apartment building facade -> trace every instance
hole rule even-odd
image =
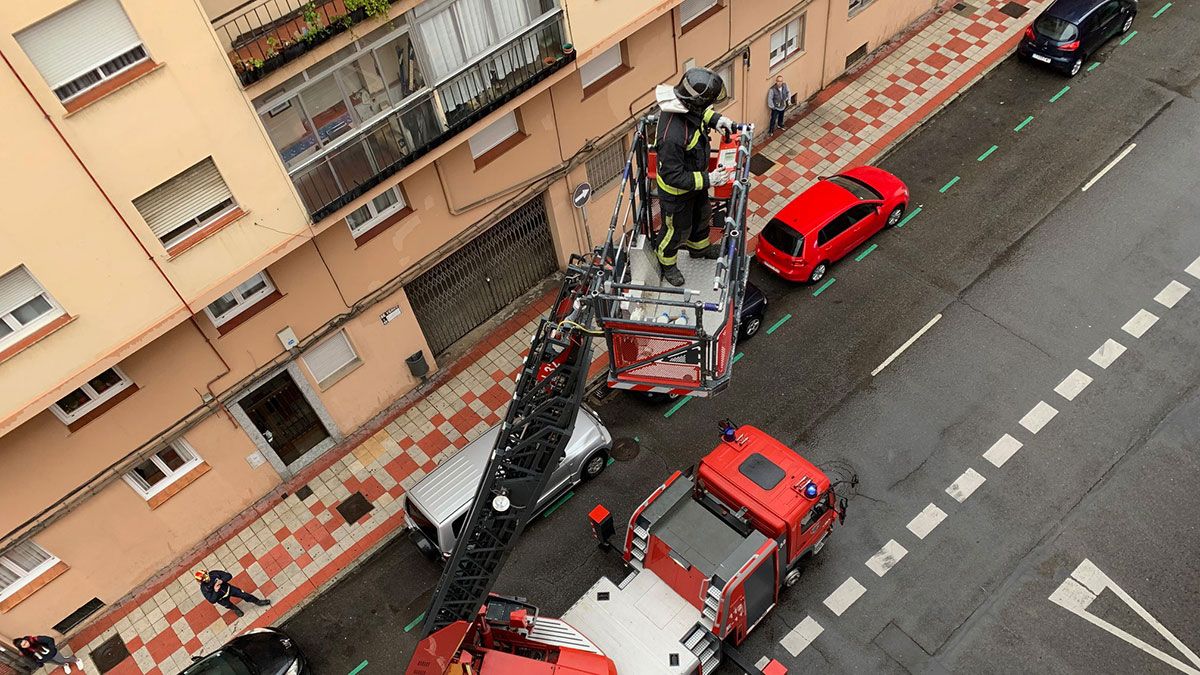
[[[935,5],[933,0],[480,0],[48,0],[0,6],[0,120],[12,133],[0,171],[0,544],[0,638],[33,632],[69,635],[312,464],[461,351],[475,330],[603,235],[616,192],[631,116],[651,105],[654,85],[675,80],[688,65],[712,66],[727,80],[721,110],[736,120],[766,124],[766,88],[781,73],[802,102]],[[596,191],[589,218],[569,204],[570,190],[586,180]]]

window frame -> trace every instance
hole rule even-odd
[[[606,77],[622,68],[627,67],[624,42],[620,41],[588,61],[579,66],[581,88],[585,91],[603,81]],[[599,73],[590,76],[585,76],[585,69],[598,63],[602,58],[612,53],[615,50],[617,57],[616,63]]]
[[[356,240],[369,232],[391,216],[408,208],[408,203],[399,185],[395,185],[370,199],[357,209],[347,214],[345,220],[352,237]],[[378,210],[374,203],[376,199],[389,192],[395,193],[397,200],[382,211]],[[356,228],[350,222],[350,217],[365,207],[371,215]]]
[[[203,461],[190,444],[184,438],[178,438],[163,445],[144,459],[154,464],[164,475],[164,479],[153,485],[142,486],[145,480],[133,472],[144,462],[140,462],[124,473],[123,478],[125,482],[147,501],[184,476],[197,466],[201,465]],[[168,448],[173,450],[186,460],[179,469],[171,470],[157,455]]]
[[[521,127],[521,122],[516,110],[512,110],[495,121],[481,129],[469,138],[467,142],[473,159],[477,161],[484,157],[490,152],[503,144],[510,139],[523,133]],[[476,148],[472,141],[490,129],[498,126],[501,122],[505,121],[512,117],[514,130],[507,135],[499,138],[485,147],[480,149]]]
[[[723,81],[725,96],[717,99],[713,104],[714,108],[723,108],[730,103],[737,99],[734,95],[735,75],[734,61],[728,61],[723,64],[716,65],[713,69]],[[727,80],[724,75],[724,71],[728,71],[729,76]]]
[[[768,70],[774,69],[797,55],[805,53],[805,37],[807,30],[807,12],[803,12],[787,22],[776,30],[771,32],[768,42]],[[779,56],[772,56],[774,50],[770,46],[775,36],[780,33],[784,33],[784,37]],[[795,46],[790,50],[786,49],[789,42],[793,42]],[[789,31],[795,27],[795,35],[789,35]]]
[[[40,293],[27,299],[19,305],[6,310],[0,309],[0,322],[12,331],[6,335],[0,337],[0,349],[5,349],[34,333],[66,313],[64,309],[24,265],[20,265],[0,276],[0,278],[18,270],[23,269],[30,279],[41,289]],[[21,324],[13,312],[40,297],[50,305],[50,309],[26,324]]]
[[[219,328],[247,310],[253,307],[278,290],[266,270],[264,269],[239,284],[212,302],[205,306],[204,311],[215,328]],[[238,301],[233,308],[218,316],[211,311],[210,306],[229,294],[234,294]],[[250,296],[242,296],[238,289],[248,283],[256,277],[261,277],[265,282],[265,286]]]
[[[703,20],[707,13],[720,6],[721,0],[694,0],[699,3],[705,3],[698,10],[694,10],[690,17],[685,18],[684,13],[684,6],[693,0],[683,0],[679,6],[680,26],[681,30],[696,24]]]
[[[118,366],[114,365],[85,382],[68,394],[72,393],[77,390],[82,390],[91,397],[88,402],[72,412],[67,412],[60,407],[58,401],[54,402],[50,407],[51,412],[64,424],[73,424],[122,392],[130,388],[134,383]],[[120,378],[120,382],[101,393],[97,394],[90,384],[90,380],[94,379],[107,371],[112,371]]]
[[[6,600],[14,594],[62,561],[57,557],[31,540],[26,540],[8,548],[0,553],[0,564],[14,574],[18,575],[18,579],[9,586],[0,590],[0,601]],[[30,570],[26,570],[7,557],[9,552],[21,546],[32,546],[45,555],[47,559]]]
[[[169,232],[170,238],[158,238],[163,247],[169,251],[183,242],[189,237],[203,230],[222,218],[238,210],[239,206],[237,200],[232,195],[214,206],[183,223],[177,228]]]
[[[313,347],[309,352],[340,338],[345,344],[349,350],[352,358],[336,367],[322,378],[315,372],[310,363],[305,357],[310,354],[305,354],[301,356],[305,366],[320,390],[324,391],[340,380],[340,379],[363,363],[363,359],[354,346],[345,328],[343,328]]]
[[[585,161],[585,172],[589,183],[592,187],[593,193],[600,193],[615,184],[619,184],[619,180],[623,175],[624,166],[628,156],[628,150],[625,136],[622,135],[594,154]],[[620,147],[615,162],[615,172],[601,180],[596,180],[592,173],[593,162],[612,159],[604,154],[610,151],[615,147]]]

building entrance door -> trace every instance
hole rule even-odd
[[[318,445],[331,436],[312,407],[286,370],[267,381],[239,401],[239,405],[284,465],[289,467]]]

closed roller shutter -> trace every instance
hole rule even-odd
[[[303,360],[315,379],[322,385],[344,368],[358,361],[358,357],[350,343],[344,330],[338,333],[310,350],[304,354]]]
[[[233,198],[211,157],[206,159],[133,201],[134,205],[157,237],[161,239],[184,224],[224,201]]]
[[[56,88],[109,61],[141,44],[141,40],[119,2],[115,0],[84,0],[16,34],[17,41],[52,89]]]
[[[0,277],[0,314],[4,314],[13,310],[44,292],[41,286],[23,266],[11,271]]]

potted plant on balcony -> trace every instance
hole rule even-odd
[[[285,60],[291,60],[303,54],[305,49],[304,45],[297,40],[291,40],[285,39],[282,44],[281,54]]]
[[[570,57],[574,52],[573,44],[568,42],[561,45],[562,53],[564,57]]]

